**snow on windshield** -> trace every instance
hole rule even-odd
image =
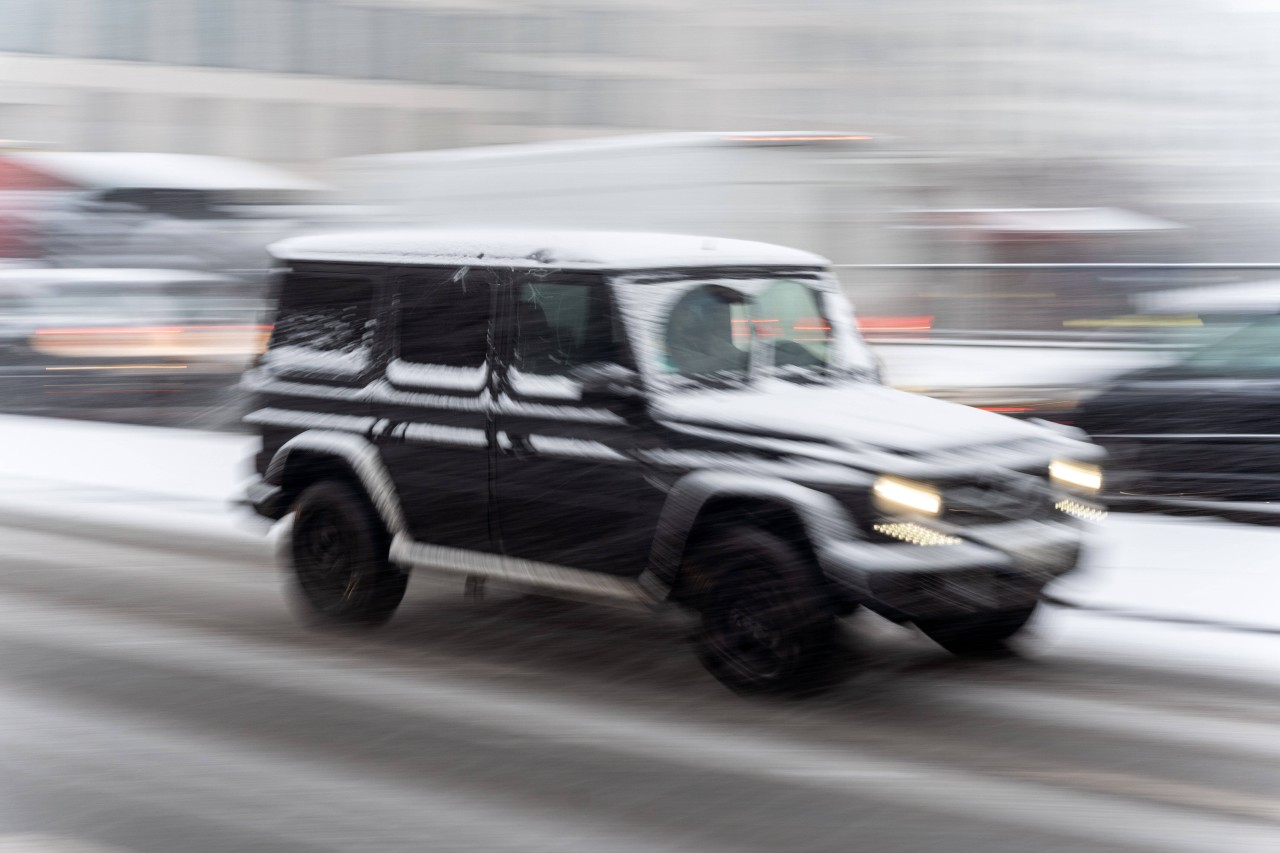
[[[868,369],[874,361],[849,324],[836,317],[849,312],[848,303],[836,294],[830,283],[819,278],[782,276],[753,279],[687,279],[653,283],[640,278],[619,282],[619,302],[633,327],[638,359],[646,371],[669,382],[745,381],[749,374],[762,373],[781,375]]]

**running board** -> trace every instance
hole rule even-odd
[[[400,534],[393,538],[389,555],[391,562],[405,569],[466,577],[476,577],[533,589],[553,596],[633,608],[651,609],[656,603],[637,580],[589,572],[559,565],[468,550],[420,543]]]

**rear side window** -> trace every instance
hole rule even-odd
[[[454,271],[425,271],[406,275],[401,279],[400,300],[399,359],[412,364],[477,369],[485,364],[488,350],[492,290],[488,272],[464,269]]]
[[[294,273],[285,278],[269,358],[278,363],[344,371],[363,369],[368,364],[376,322],[373,313],[374,281],[366,277]]]

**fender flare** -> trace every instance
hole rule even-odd
[[[303,432],[291,438],[282,445],[268,465],[263,479],[274,485],[282,485],[291,454],[301,451],[337,458],[344,463],[363,487],[388,531],[393,537],[406,533],[407,527],[397,491],[375,445],[368,438],[350,433],[331,430],[314,429]]]
[[[787,480],[748,474],[703,470],[684,475],[672,488],[661,512],[648,566],[638,580],[649,594],[660,600],[668,597],[679,575],[686,546],[703,509],[709,501],[726,497],[752,499],[775,504],[794,513],[802,525],[811,545],[820,558],[828,545],[861,537],[845,509],[831,495]]]

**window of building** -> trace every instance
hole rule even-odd
[[[92,56],[109,59],[140,61],[149,58],[148,51],[152,9],[150,0],[94,0],[90,20],[94,21],[93,32],[96,40],[87,52]]]
[[[0,0],[0,51],[32,53],[50,52],[53,32],[53,18],[57,5],[49,0]]]
[[[389,8],[371,11],[370,24],[368,35],[371,63],[370,73],[373,78],[395,80],[413,80],[417,75],[415,64],[421,49],[417,31],[422,17],[419,11]]]
[[[310,0],[279,0],[282,4],[281,16],[283,28],[279,45],[280,58],[279,69],[291,73],[305,73],[311,70],[308,66],[308,46],[313,36],[312,32],[313,4]]]
[[[461,75],[459,64],[463,49],[459,43],[463,30],[460,16],[453,14],[433,14],[429,18],[429,28],[421,48],[424,52],[423,82],[436,83],[460,83]]]
[[[337,40],[330,52],[330,66],[320,72],[337,76],[360,79],[372,76],[373,55],[371,42],[376,9],[338,4],[331,7],[328,13],[328,24]]]
[[[197,41],[197,58],[200,65],[219,67],[233,66],[235,57],[236,27],[235,15],[238,5],[224,0],[195,0],[193,26]]]
[[[400,360],[413,364],[466,368],[476,368],[485,365],[488,349],[492,295],[489,274],[463,268],[455,271],[428,271],[407,275],[401,280],[398,352]]]
[[[294,10],[286,0],[253,0],[243,11],[238,30],[239,54],[236,64],[240,67],[258,70],[275,71],[288,70],[290,42],[287,32],[292,25],[291,14]]]

